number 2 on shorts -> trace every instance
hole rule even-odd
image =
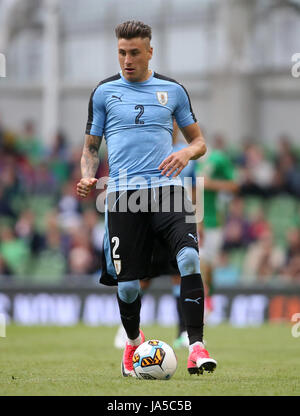
[[[119,237],[115,237],[117,236],[113,237],[112,236],[111,242],[112,240],[112,244],[114,244],[114,246],[112,250],[112,255],[114,259],[119,259],[120,257],[120,255],[115,253],[118,248],[120,243]]]

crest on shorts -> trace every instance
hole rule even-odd
[[[121,270],[121,260],[114,260],[114,264],[115,270],[117,275],[119,275],[119,274]]]
[[[156,92],[157,98],[160,104],[162,105],[166,105],[168,101],[168,92],[164,91],[158,91],[160,92]]]

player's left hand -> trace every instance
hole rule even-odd
[[[186,167],[191,157],[190,151],[186,148],[173,153],[166,158],[160,165],[158,169],[162,171],[161,174],[166,176],[169,177],[174,173],[173,177],[176,178],[175,177],[179,175],[182,170]]]

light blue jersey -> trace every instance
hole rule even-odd
[[[193,113],[189,97],[183,86],[173,80],[153,72],[149,79],[143,82],[131,82],[126,80],[121,73],[103,81],[96,87],[91,96],[89,106],[89,113],[86,134],[100,136],[104,135],[106,140],[108,152],[109,175],[108,192],[121,190],[180,184],[180,178],[169,178],[163,175],[158,168],[162,161],[173,152],[172,142],[173,124],[174,116],[179,127],[185,127],[197,121]]]

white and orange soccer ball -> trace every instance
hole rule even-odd
[[[163,341],[157,340],[148,340],[140,345],[136,350],[133,356],[133,368],[138,379],[150,379],[169,380],[174,374],[177,368],[177,358],[172,347]]]

